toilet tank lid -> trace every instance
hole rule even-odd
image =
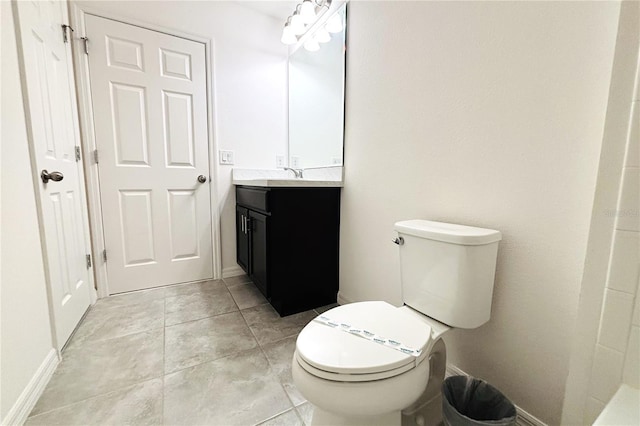
[[[417,219],[396,222],[394,226],[395,231],[402,234],[411,235],[427,239],[463,245],[483,245],[493,243],[501,240],[501,233],[495,230],[468,226],[455,224]]]

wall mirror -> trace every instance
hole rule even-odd
[[[319,26],[320,30],[306,36],[302,43],[289,56],[288,66],[289,78],[289,166],[295,168],[308,168],[343,165],[345,62],[346,22],[346,3],[329,15],[325,25]]]

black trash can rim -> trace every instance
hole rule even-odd
[[[516,424],[517,412],[512,402],[496,388],[484,380],[468,376],[451,376],[444,380],[442,387],[442,394],[443,416],[446,425],[458,426],[497,425],[503,426]]]

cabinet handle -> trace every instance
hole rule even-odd
[[[244,230],[245,236],[247,233],[247,217],[245,216],[243,216]]]
[[[241,232],[244,233],[244,215],[241,215]]]

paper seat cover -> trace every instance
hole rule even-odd
[[[298,356],[316,369],[339,374],[369,374],[395,370],[410,363],[419,363],[425,355],[424,350],[429,342],[431,334],[431,327],[386,302],[375,301],[353,303],[334,308],[322,314],[336,322],[364,329],[383,337],[394,340],[412,348],[422,350],[422,355],[417,358],[394,349],[351,334],[315,321],[308,324],[299,334],[296,345]]]

